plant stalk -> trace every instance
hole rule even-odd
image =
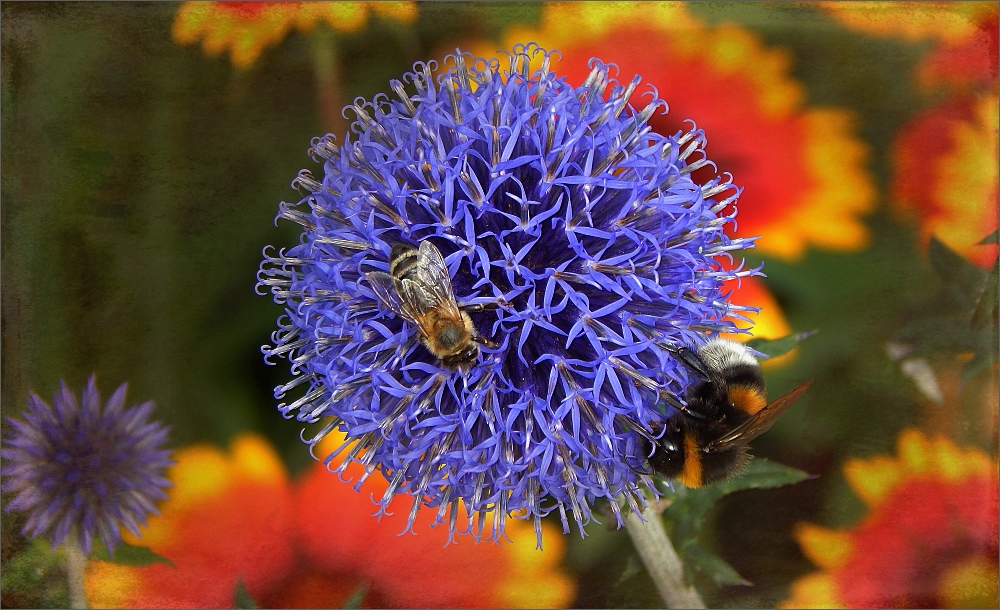
[[[309,36],[313,67],[316,84],[318,109],[323,128],[342,139],[348,123],[341,114],[343,106],[340,63],[335,34],[321,24]]]
[[[87,558],[79,544],[78,536],[71,534],[65,540],[63,545],[67,558],[67,573],[70,602],[70,608],[77,609],[87,609],[88,605],[85,592],[84,576],[87,563]]]
[[[668,608],[706,608],[705,604],[694,587],[686,584],[684,578],[684,567],[665,531],[661,516],[654,511],[652,507],[647,507],[642,514],[642,518],[637,514],[629,512],[625,518],[626,528],[650,575]]]

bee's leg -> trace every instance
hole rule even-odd
[[[629,460],[630,456],[623,456],[625,464],[631,471],[637,475],[642,476],[653,476],[656,474],[652,469],[648,469],[642,470],[632,465]]]
[[[697,353],[689,348],[668,343],[658,344],[669,352],[683,364],[698,374],[706,380],[712,382],[712,376],[708,373],[708,368]]]
[[[495,311],[507,303],[501,299],[490,303],[485,303],[467,304],[459,305],[459,309],[464,313],[477,313],[487,311]],[[496,342],[481,336],[476,332],[472,336],[473,341],[490,349],[496,349],[500,346]]]
[[[481,336],[476,333],[474,333],[472,337],[473,341],[490,349],[496,349],[500,346],[496,342]]]
[[[695,419],[707,419],[707,417],[697,411],[691,409],[685,404],[675,395],[661,387],[652,379],[639,373],[616,357],[612,356],[610,360],[620,372],[631,378],[636,385],[647,388],[656,392],[661,400],[685,414]],[[667,344],[663,344],[664,348],[670,350]]]
[[[665,390],[661,389],[659,393],[660,399],[680,411],[685,415],[694,419],[701,420],[708,420],[707,416],[696,410],[692,409],[687,405],[682,402],[673,394]]]
[[[656,436],[651,432],[646,430],[640,423],[625,415],[615,413],[615,419],[622,427],[624,431],[629,430],[633,431],[651,443],[656,443],[658,440]]]
[[[624,415],[616,414],[615,418],[621,422],[625,428],[629,429],[635,432],[644,439],[650,445],[657,445],[660,441],[654,432],[648,431],[639,423]],[[631,460],[636,459],[635,456],[623,455],[624,461],[627,467],[634,473],[640,476],[655,476],[655,471],[648,467],[648,461],[649,455],[642,456],[641,461],[641,465],[646,466],[647,468],[641,469],[633,465]]]
[[[477,313],[485,311],[493,311],[498,309],[502,306],[500,300],[490,303],[485,303],[467,304],[459,305],[460,310],[466,313]]]

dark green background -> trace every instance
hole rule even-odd
[[[288,185],[301,167],[318,170],[305,154],[310,137],[322,134],[309,40],[295,32],[244,72],[233,69],[226,55],[208,59],[197,45],[178,47],[169,37],[177,4],[167,3],[2,3],[2,412],[15,416],[30,389],[49,400],[62,377],[77,392],[93,371],[105,396],[128,380],[130,402],[155,400],[158,416],[170,424],[175,448],[202,440],[223,444],[240,430],[258,430],[274,442],[294,473],[309,461],[294,424],[276,413],[271,389],[289,377],[286,362],[267,368],[260,354],[282,309],[253,291],[262,247],[295,244],[298,225],[272,225],[279,201],[299,198]],[[795,364],[768,373],[777,394],[810,377],[817,381],[804,399],[755,445],[756,453],[822,476],[791,487],[728,495],[711,514],[702,540],[756,586],[703,589],[709,605],[768,606],[783,600],[791,580],[813,570],[789,534],[792,523],[804,519],[833,526],[853,524],[863,510],[838,474],[844,457],[891,452],[899,429],[926,421],[928,404],[886,355],[885,344],[932,315],[966,315],[961,302],[943,305],[946,286],[915,242],[915,228],[884,212],[890,145],[900,125],[936,99],[915,94],[908,77],[928,46],[848,32],[811,8],[777,4],[701,3],[692,10],[709,21],[734,20],[755,30],[767,43],[787,47],[795,57],[793,75],[807,85],[809,103],[851,108],[859,115],[859,133],[873,149],[871,168],[879,193],[880,210],[866,220],[875,235],[870,249],[852,255],[811,252],[798,264],[765,261],[769,285],[796,331],[820,330],[803,344]],[[411,27],[375,20],[362,32],[338,36],[344,101],[385,90],[387,82],[452,39],[497,35],[510,22],[536,23],[542,8],[536,4],[422,3],[418,21]],[[577,604],[584,606],[647,606],[658,603],[649,580],[629,567],[635,555],[626,536],[594,525],[587,541],[573,535],[567,565],[582,579]],[[992,446],[995,430],[973,407],[955,412],[957,440]],[[3,561],[24,547],[19,519],[4,515]],[[943,340],[931,356],[942,362],[956,352]],[[993,372],[982,371],[968,383],[983,384]]]

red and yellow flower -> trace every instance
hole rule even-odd
[[[743,342],[752,338],[777,339],[790,335],[793,330],[776,300],[760,277],[746,277],[732,282],[733,302],[743,305],[759,308],[760,312],[740,312],[742,316],[748,318],[751,324],[735,319],[736,326],[743,327],[752,326],[752,334],[735,333],[731,334],[722,334],[724,338],[735,341]],[[794,358],[793,353],[798,353],[796,348],[784,356],[767,360],[762,363],[770,368],[790,361]]]
[[[977,244],[998,226],[998,182],[1000,107],[997,94],[998,54],[998,11],[995,3],[961,2],[957,3],[913,3],[921,6],[901,7],[896,3],[863,3],[867,8],[829,8],[838,14],[878,16],[870,21],[894,25],[895,29],[876,32],[887,35],[894,31],[913,39],[925,38],[937,41],[916,71],[917,83],[926,91],[943,90],[951,96],[918,114],[900,130],[893,147],[894,170],[891,187],[891,200],[896,212],[916,220],[925,247],[932,235],[979,265],[989,268],[997,256],[997,246]]]
[[[143,567],[134,567],[99,561],[89,562],[86,578],[87,597],[92,607],[231,607],[237,579],[241,579],[251,595],[256,596],[276,585],[293,568],[294,552],[292,544],[294,510],[291,485],[284,467],[274,450],[262,439],[251,434],[235,438],[228,456],[212,445],[198,445],[175,452],[176,463],[167,473],[174,486],[161,508],[161,516],[149,520],[140,540],[128,534],[122,537],[130,544],[143,545],[172,561],[175,567],[159,563]]]
[[[565,548],[557,531],[547,534],[545,552],[536,551],[532,526],[519,522],[508,525],[507,532],[513,544],[475,544],[467,538],[446,547],[447,527],[429,528],[434,515],[423,510],[411,533],[400,535],[406,524],[406,514],[390,515],[376,520],[370,494],[382,494],[388,483],[378,473],[370,477],[359,494],[318,463],[293,485],[273,448],[255,434],[237,436],[228,455],[210,444],[178,450],[169,477],[175,486],[159,517],[150,520],[141,540],[126,536],[126,542],[143,545],[171,560],[175,567],[159,563],[139,568],[94,560],[88,567],[86,584],[89,602],[95,607],[230,607],[238,580],[262,607],[341,607],[356,591],[365,590],[365,607],[563,607],[572,601],[576,584],[558,567]],[[335,433],[316,452],[329,450],[344,439]],[[347,476],[358,476],[360,472],[350,469]]]
[[[924,245],[932,234],[950,247],[981,266],[990,267],[997,256],[997,245],[976,245],[998,226],[998,181],[1000,109],[997,95],[993,93],[985,95],[960,95],[919,114],[902,129],[896,140],[893,151],[895,170],[892,181],[893,206],[901,213],[917,218]]]
[[[589,70],[586,62],[593,56],[619,67],[619,75],[627,80],[640,73],[669,104],[670,113],[651,118],[650,123],[657,131],[670,132],[683,128],[685,119],[691,119],[709,135],[708,154],[722,172],[732,172],[735,183],[745,188],[739,200],[738,236],[762,235],[757,248],[764,253],[794,261],[810,246],[851,251],[866,246],[869,234],[860,217],[874,206],[874,187],[865,166],[868,147],[854,135],[854,116],[846,110],[806,106],[804,88],[790,76],[791,58],[786,51],[768,47],[751,32],[733,25],[707,26],[690,14],[682,3],[598,3],[546,4],[539,28],[513,27],[505,33],[500,48],[531,40],[548,49],[558,49],[563,57],[553,69],[571,82],[582,83]],[[492,50],[484,43],[472,51]]]
[[[187,45],[201,40],[204,52],[211,57],[228,49],[233,65],[241,69],[251,65],[267,47],[277,45],[293,28],[303,32],[311,31],[318,23],[324,22],[336,32],[354,32],[365,26],[371,14],[411,24],[417,17],[416,2],[365,2],[184,2],[179,9],[172,28],[172,37],[177,44]]]
[[[880,607],[997,607],[998,598],[998,469],[996,459],[975,448],[960,448],[944,437],[928,437],[912,428],[899,435],[897,455],[849,460],[844,471],[851,489],[869,507],[869,514],[855,527],[844,530],[832,530],[811,524],[799,524],[794,532],[806,556],[823,570],[794,581],[790,597],[782,607],[799,608]]]
[[[984,3],[987,5],[975,14],[974,29],[965,36],[939,43],[923,60],[917,71],[918,84],[925,90],[932,90],[939,87],[945,87],[954,91],[980,90],[985,91],[996,91],[1000,58],[997,51],[1000,34],[1000,23],[998,23],[998,7],[996,3]]]

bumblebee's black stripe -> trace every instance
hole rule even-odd
[[[735,385],[747,387],[758,391],[763,395],[765,392],[765,383],[759,367],[745,364],[738,364],[726,368],[725,373],[725,380],[728,385]]]

